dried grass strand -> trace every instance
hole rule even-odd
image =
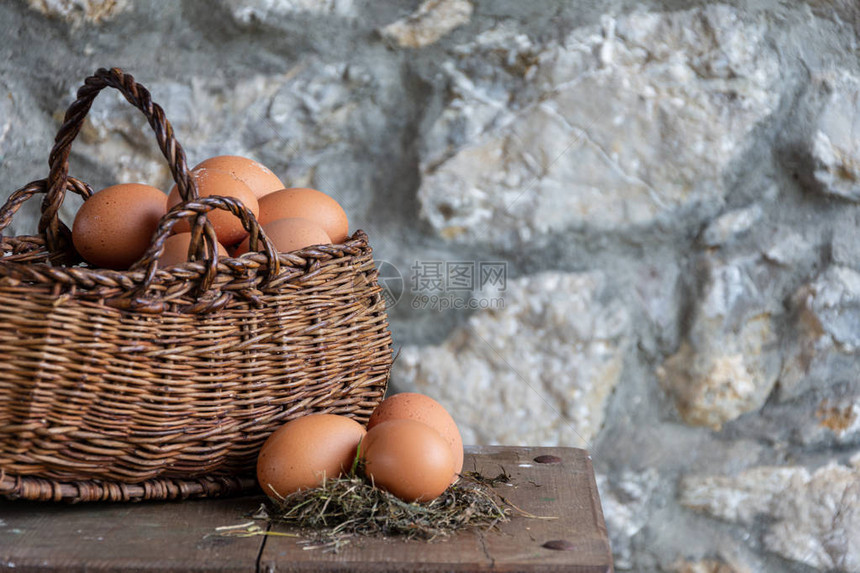
[[[321,487],[295,492],[274,503],[274,509],[263,513],[268,520],[301,528],[309,537],[306,548],[321,548],[326,551],[337,551],[353,536],[396,536],[412,539],[434,540],[467,528],[491,529],[498,524],[509,520],[511,510],[505,507],[500,498],[487,484],[463,478],[430,503],[406,502],[366,481],[354,476],[327,480]]]

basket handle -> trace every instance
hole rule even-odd
[[[45,236],[48,251],[53,254],[61,250],[68,230],[60,221],[58,214],[64,199],[69,177],[69,157],[72,143],[78,134],[96,96],[106,87],[116,88],[133,105],[143,112],[155,133],[159,147],[167,160],[183,202],[198,197],[196,185],[189,173],[184,151],[175,138],[172,126],[164,116],[163,108],[152,101],[148,90],[134,81],[134,77],[118,68],[101,68],[85,80],[84,84],[77,91],[76,99],[67,110],[49,158],[50,172],[47,181],[47,191],[42,203],[39,233]]]
[[[216,275],[218,262],[217,238],[211,224],[206,223],[205,214],[215,209],[227,210],[237,217],[249,234],[250,250],[261,250],[265,256],[267,264],[267,271],[264,284],[276,278],[280,272],[280,264],[277,250],[271,241],[265,234],[255,216],[240,200],[231,197],[215,196],[208,196],[181,203],[172,208],[160,221],[147,252],[129,270],[146,270],[138,292],[138,298],[150,288],[157,272],[159,260],[164,250],[164,243],[177,223],[182,220],[191,219],[191,242],[189,248],[189,254],[201,253],[201,247],[205,244],[208,254],[203,261],[206,265],[206,270],[199,285],[199,290],[203,292],[209,289]]]
[[[22,205],[36,194],[44,194],[47,190],[47,179],[41,179],[30,182],[12,193],[0,210],[0,235],[11,222],[14,216]],[[85,200],[89,198],[93,193],[91,187],[87,184],[73,177],[69,176],[67,179],[66,190],[71,191],[79,195]]]

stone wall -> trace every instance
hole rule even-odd
[[[47,173],[47,156],[59,119],[79,82],[98,67],[114,65],[130,70],[166,110],[192,163],[223,152],[256,157],[294,186],[313,186],[334,195],[350,213],[352,227],[368,230],[392,294],[391,323],[400,354],[391,381],[395,389],[428,392],[450,407],[468,443],[586,446],[592,451],[619,570],[696,572],[860,571],[860,65],[857,58],[860,12],[853,1],[686,3],[674,0],[541,2],[450,0],[368,2],[363,0],[188,0],[154,3],[137,0],[5,0],[0,3],[0,170],[6,193]],[[71,157],[72,173],[98,187],[121,181],[142,181],[168,188],[168,172],[139,113],[111,93],[99,98]],[[33,205],[14,222],[14,233],[34,230]]]

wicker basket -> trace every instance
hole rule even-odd
[[[257,452],[268,435],[285,421],[312,412],[339,413],[365,422],[384,393],[393,356],[383,299],[366,234],[359,230],[343,244],[311,248],[287,254],[276,252],[253,216],[238,200],[215,197],[199,198],[184,155],[162,110],[131,76],[115,69],[102,69],[86,80],[68,111],[51,153],[49,178],[30,183],[12,194],[0,212],[0,231],[4,230],[22,203],[35,194],[44,193],[38,236],[2,237],[0,260],[0,495],[10,498],[63,501],[148,500],[233,495],[255,487],[254,469]],[[93,192],[87,184],[68,176],[68,152],[97,93],[110,85],[146,115],[184,200],[163,218],[147,253],[129,271],[113,271],[82,266],[71,244],[69,229],[57,218],[66,191],[88,198]],[[213,231],[204,214],[217,207],[237,214],[251,235],[252,254],[218,261]],[[164,242],[174,225],[185,218],[192,223],[194,260],[163,270],[158,265]]]

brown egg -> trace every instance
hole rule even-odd
[[[169,236],[165,241],[163,254],[159,260],[159,266],[163,268],[184,263],[188,261],[188,252],[191,240],[191,232],[185,232]],[[217,246],[219,258],[225,258],[229,256],[225,248],[219,242]]]
[[[265,493],[274,499],[302,489],[317,487],[327,478],[335,478],[343,472],[349,472],[355,459],[357,446],[365,435],[365,430],[361,424],[348,417],[330,414],[312,414],[288,422],[273,433],[264,444],[257,459],[257,478]]]
[[[121,184],[106,188],[92,195],[80,208],[73,223],[72,236],[73,244],[80,255],[93,266],[112,269],[126,269],[143,256],[149,246],[160,219],[165,215],[167,208],[167,198],[161,190],[145,184]]]
[[[394,419],[377,425],[369,431],[362,442],[360,455],[364,462],[364,473],[374,484],[406,501],[429,501],[436,498],[451,484],[454,471],[454,463],[449,446],[437,431],[423,423],[408,419]]]
[[[239,199],[256,217],[259,213],[259,204],[254,194],[246,184],[228,172],[214,169],[205,168],[190,172],[197,182],[198,192],[201,197],[216,195]],[[242,225],[241,220],[230,212],[222,209],[216,209],[207,213],[207,217],[212,224],[219,241],[222,245],[233,246],[247,236],[247,232]],[[167,206],[169,210],[182,201],[175,184],[168,197]],[[174,232],[190,232],[190,227],[188,221],[181,221],[174,226]]]
[[[373,412],[366,427],[370,430],[380,423],[395,419],[412,419],[423,423],[435,429],[445,440],[451,448],[454,461],[455,482],[462,469],[464,455],[462,438],[454,420],[441,404],[426,395],[415,393],[404,392],[392,395],[381,402]]]
[[[238,156],[225,155],[210,158],[197,165],[194,170],[205,168],[227,171],[242,181],[248,186],[258,199],[269,193],[285,188],[281,181],[273,172],[263,165],[251,159]]]
[[[334,199],[319,191],[305,188],[293,188],[277,191],[267,195],[260,200],[260,213],[259,218],[261,225],[282,218],[304,218],[315,222],[323,228],[333,243],[338,244],[343,243],[348,237],[348,222],[346,214],[343,209]]]
[[[263,230],[273,243],[278,251],[286,253],[296,251],[314,245],[331,244],[331,240],[322,228],[315,223],[306,219],[293,218],[291,219],[280,219],[272,221],[262,226]],[[249,238],[246,237],[236,249],[236,256],[246,253],[249,247]]]

